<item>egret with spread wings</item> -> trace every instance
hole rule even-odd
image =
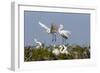
[[[46,26],[46,25],[39,21],[39,25],[45,29],[45,30],[48,34],[52,34],[52,41],[56,42],[56,34],[58,30],[56,26],[53,24],[52,24],[50,28]]]

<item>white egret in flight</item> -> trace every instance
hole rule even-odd
[[[64,42],[66,42],[66,41],[69,37],[71,35],[70,31],[64,30],[63,31],[63,26],[62,23],[58,29],[58,33],[61,35],[63,43]]]
[[[56,34],[58,30],[56,26],[52,24],[51,27],[52,28],[47,27],[46,25],[39,21],[39,25],[45,29],[48,34],[52,34],[52,38],[53,36],[52,41],[56,42]]]

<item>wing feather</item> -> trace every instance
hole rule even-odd
[[[45,29],[47,30],[45,31],[50,31],[50,28],[49,28],[45,25],[39,21],[39,25]]]
[[[62,30],[61,33],[61,35],[68,37],[71,35],[70,31]]]

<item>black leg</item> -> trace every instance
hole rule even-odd
[[[52,33],[52,43],[54,40],[54,35]]]
[[[56,41],[56,34],[54,35],[55,37],[55,43]]]
[[[65,42],[64,43],[66,46],[66,39],[64,39]]]
[[[64,44],[64,38],[62,36],[62,44]]]

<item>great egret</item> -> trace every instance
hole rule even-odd
[[[59,48],[60,46],[60,50],[59,50],[61,54],[68,54],[67,47],[64,45],[60,45]]]
[[[54,48],[52,52],[55,56],[56,54],[56,56],[60,54],[60,50],[58,48]]]
[[[51,28],[47,27],[46,25],[39,21],[40,22],[38,22],[40,26],[44,28],[48,34],[52,34],[52,38],[53,36],[52,41],[56,42],[56,34],[58,30],[54,24],[51,25]]]
[[[36,48],[41,48],[42,47],[42,43],[39,41],[36,40],[38,39],[34,39],[34,41],[37,45],[36,44]]]
[[[61,49],[55,48],[53,49],[52,53],[55,55],[59,55],[60,53],[63,54],[68,54],[67,47],[64,45],[60,45],[59,48]]]
[[[61,35],[63,43],[65,41],[66,43],[66,39],[68,39],[71,34],[70,31],[64,30],[63,29],[63,25],[61,24],[58,30],[58,33]]]

